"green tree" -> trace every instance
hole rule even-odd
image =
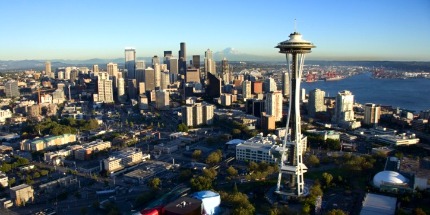
[[[177,130],[180,132],[188,132],[188,126],[183,123],[181,123],[180,125],[179,123]]]
[[[241,131],[242,130],[238,129],[234,128],[236,129],[232,129],[231,134],[235,137],[240,137]]]
[[[308,159],[308,162],[310,166],[319,166],[320,162],[320,161],[317,156],[313,155],[310,155]]]
[[[334,150],[340,150],[341,148],[340,140],[337,140],[328,138],[326,141],[326,143],[329,149]]]
[[[80,214],[85,215],[88,213],[88,209],[86,207],[82,207],[80,210]]]
[[[212,165],[219,163],[222,159],[222,154],[221,150],[216,150],[218,151],[213,152],[207,156],[206,163]]]
[[[343,210],[337,209],[333,209],[331,210],[324,215],[346,215],[346,214]]]
[[[426,215],[427,213],[421,208],[415,208],[412,212],[413,215]]]
[[[161,184],[161,180],[157,177],[154,178],[150,180],[149,180],[148,184],[149,186],[150,187],[155,190],[159,189],[159,187]]]
[[[196,191],[207,190],[212,189],[212,181],[214,180],[208,177],[202,176],[198,176],[195,178],[193,178],[190,180],[191,188]]]
[[[322,175],[324,182],[326,186],[330,186],[331,183],[333,179],[333,177],[330,173],[324,172]]]
[[[202,151],[197,149],[198,150],[194,150],[192,154],[192,158],[196,160],[200,160],[202,153]]]
[[[209,178],[213,180],[217,175],[218,174],[216,170],[212,168],[208,169],[205,169],[202,171],[203,175],[204,176]]]
[[[238,175],[238,171],[232,166],[228,167],[226,171],[227,171],[227,172],[230,177],[234,177]]]
[[[249,161],[248,167],[250,171],[257,171],[259,167],[259,166],[256,162],[252,161],[250,163]]]
[[[48,170],[41,170],[40,173],[42,176],[46,176],[49,172]]]

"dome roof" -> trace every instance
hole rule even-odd
[[[373,181],[374,186],[379,188],[383,183],[399,184],[403,184],[408,182],[408,179],[404,177],[404,176],[397,172],[391,171],[381,171],[374,176]]]

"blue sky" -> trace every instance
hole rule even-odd
[[[230,0],[200,1],[183,0],[179,1],[130,1],[126,0],[118,1],[90,1],[76,0],[66,1],[32,0],[0,1],[0,60],[35,59],[79,59],[123,57],[124,47],[136,47],[138,58],[162,54],[164,50],[172,50],[176,56],[180,42],[187,42],[187,55],[198,54],[203,55],[207,47],[216,52],[231,46],[242,53],[285,59],[274,48],[278,42],[288,39],[288,35],[294,31],[294,19],[297,19],[297,30],[304,35],[304,39],[312,41],[317,47],[309,57],[310,59],[333,60],[407,60],[430,61],[430,0],[353,0],[349,1],[329,0],[320,1],[316,0],[298,1],[283,0],[261,1]]]

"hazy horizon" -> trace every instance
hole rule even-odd
[[[289,34],[295,31],[302,33],[304,39],[312,42],[317,46],[306,59],[313,60],[351,60],[430,61],[430,33],[430,2],[425,0],[415,0],[407,2],[398,0],[364,1],[307,1],[303,2],[275,0],[268,3],[263,2],[235,1],[219,0],[215,2],[168,2],[164,3],[135,1],[131,0],[120,1],[63,1],[44,0],[40,1],[6,1],[0,3],[3,9],[0,18],[3,34],[0,35],[0,60],[49,59],[69,59],[73,60],[117,58],[124,56],[124,47],[135,47],[137,57],[163,56],[163,50],[171,50],[177,57],[180,42],[187,42],[187,56],[198,54],[202,56],[208,48],[215,52],[220,52],[229,47],[234,47],[238,53],[252,57],[260,56],[269,59],[285,59],[274,47],[280,42],[288,39]]]

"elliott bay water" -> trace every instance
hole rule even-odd
[[[391,106],[409,110],[417,111],[417,112],[430,109],[430,79],[376,79],[372,78],[371,73],[368,72],[336,81],[303,82],[301,87],[306,89],[306,93],[313,89],[318,88],[326,92],[326,96],[335,97],[339,91],[346,90],[351,91],[354,96],[355,101],[362,104],[367,103],[372,103]]]

